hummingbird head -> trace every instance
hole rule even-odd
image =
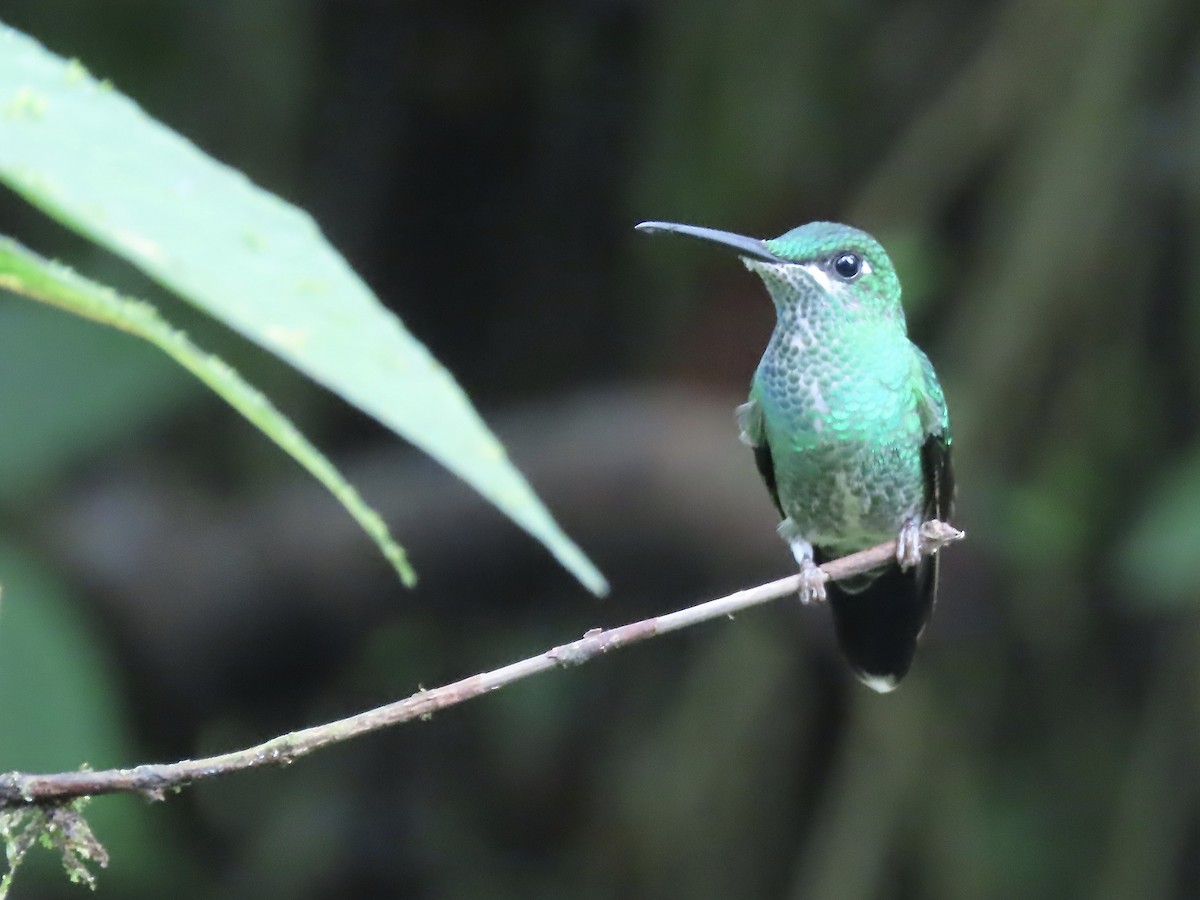
[[[646,232],[675,232],[722,244],[738,251],[747,267],[763,279],[780,314],[791,312],[809,315],[808,304],[841,307],[850,315],[897,320],[903,329],[903,314],[900,302],[900,284],[890,259],[878,241],[864,231],[840,223],[814,222],[797,227],[774,239],[762,240],[718,230],[666,222],[642,222],[635,227]]]

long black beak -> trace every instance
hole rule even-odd
[[[669,222],[647,221],[635,225],[636,230],[652,234],[666,232],[681,234],[720,244],[736,250],[739,254],[759,260],[779,264],[787,264],[788,261],[772,253],[761,240],[725,231],[703,227]]]

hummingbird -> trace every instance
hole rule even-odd
[[[753,449],[757,468],[782,519],[777,529],[800,567],[802,603],[829,601],[839,647],[859,680],[880,693],[892,692],[908,672],[937,597],[938,555],[921,557],[919,527],[924,520],[950,518],[954,495],[950,427],[944,394],[929,358],[908,337],[898,277],[885,249],[868,233],[842,223],[812,222],[765,240],[698,226],[652,221],[637,224],[638,231],[681,234],[730,247],[764,283],[775,307],[776,325],[751,381],[748,401],[735,410],[741,440]],[[898,541],[894,564],[826,586],[819,563],[893,539]]]

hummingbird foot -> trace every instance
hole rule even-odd
[[[902,570],[914,567],[921,562],[922,554],[921,522],[919,518],[911,517],[905,520],[897,537],[896,560]]]
[[[799,592],[799,597],[801,604],[806,605],[825,602],[827,598],[825,582],[826,576],[813,559],[809,558],[802,561],[800,565],[800,572],[801,582]]]
[[[815,564],[813,546],[800,535],[794,521],[789,517],[782,520],[778,528],[779,535],[787,542],[800,569],[801,583],[799,593],[801,604],[821,603],[827,599],[825,583],[828,576]]]

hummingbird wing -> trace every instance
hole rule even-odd
[[[753,449],[757,468],[780,515],[784,516],[778,493],[774,463],[765,430],[765,418],[758,402],[752,398],[736,408],[736,415],[739,428],[739,440]]]
[[[931,363],[926,355],[917,348],[916,352],[921,365],[921,386],[917,392],[918,410],[927,434],[921,452],[925,504],[923,513],[925,520],[934,519],[948,522],[953,514],[955,486],[951,454],[952,439],[944,394]],[[922,588],[927,597],[926,608],[922,631],[932,613],[936,601],[940,564],[940,555],[924,558],[917,568],[920,578],[925,579]]]
[[[919,415],[926,435],[921,454],[926,501],[924,515],[926,519],[936,518],[946,522],[952,515],[954,496],[954,479],[950,450],[952,441],[947,408],[942,389],[928,357],[914,346],[920,369],[920,375],[915,395]]]

